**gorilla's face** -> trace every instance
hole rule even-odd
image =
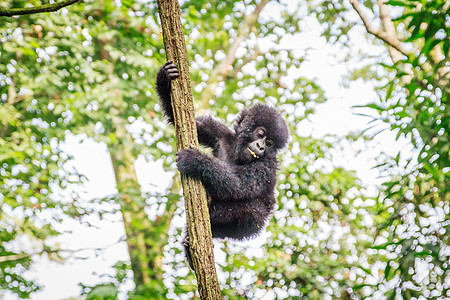
[[[267,138],[266,132],[265,128],[261,127],[257,127],[253,132],[253,141],[250,142],[248,146],[248,150],[253,157],[257,159],[263,157],[266,151],[268,151],[273,145],[273,141]]]
[[[287,142],[289,135],[289,131],[286,123],[275,108],[262,104],[257,104],[242,111],[234,126],[235,136],[233,152],[235,159],[238,164],[243,164],[252,162],[261,159],[275,156],[278,150],[282,149]]]
[[[243,164],[249,163],[263,158],[273,153],[276,153],[276,151],[273,147],[274,143],[267,135],[266,130],[263,126],[259,126],[253,129],[248,127],[243,130],[238,130],[236,141],[236,146],[235,150],[236,160],[238,163]]]

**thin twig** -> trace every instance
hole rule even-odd
[[[36,255],[48,254],[53,253],[63,253],[61,252],[70,253],[75,253],[83,251],[101,251],[114,246],[120,243],[125,241],[125,237],[121,237],[115,242],[111,244],[107,245],[103,247],[92,247],[73,249],[58,249],[52,250],[46,249],[39,252],[31,253],[23,253],[11,255],[0,256],[0,263],[11,261],[19,260],[25,258]]]
[[[34,7],[16,8],[11,8],[11,9],[0,7],[0,16],[5,16],[9,17],[19,15],[25,15],[46,12],[53,12],[58,10],[62,8],[73,4],[80,1],[81,0],[65,0],[52,4],[43,5]]]

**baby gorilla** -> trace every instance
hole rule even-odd
[[[275,108],[264,104],[257,104],[242,111],[232,129],[209,116],[200,116],[196,120],[199,143],[212,149],[213,156],[202,153],[196,149],[189,149],[181,150],[177,155],[177,166],[180,173],[201,180],[207,192],[212,234],[214,238],[229,238],[237,240],[249,239],[259,234],[264,227],[276,204],[274,193],[278,165],[277,152],[286,145],[289,135],[288,127]],[[173,126],[174,119],[170,94],[171,86],[171,80],[179,76],[179,71],[172,62],[168,61],[157,73],[156,87],[164,113]],[[188,245],[188,237],[185,238],[184,244],[188,261],[191,264]]]

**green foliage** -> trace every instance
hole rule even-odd
[[[153,27],[145,24],[148,19],[129,15],[129,11],[124,6],[118,7],[114,1],[85,1],[54,13],[24,16],[16,18],[1,18],[0,27],[2,34],[0,45],[0,135],[0,201],[2,208],[0,215],[1,232],[7,234],[11,228],[20,228],[11,240],[3,239],[0,245],[12,249],[9,245],[23,238],[30,239],[33,246],[27,252],[39,254],[49,254],[56,259],[58,247],[49,239],[58,234],[53,228],[54,224],[68,217],[78,219],[90,214],[115,213],[124,202],[122,197],[109,197],[94,200],[95,206],[81,200],[78,195],[66,189],[73,183],[81,182],[84,178],[64,164],[72,158],[62,151],[60,145],[67,134],[84,134],[104,143],[113,150],[126,145],[117,167],[132,165],[133,158],[143,154],[156,160],[167,155],[155,146],[162,141],[162,135],[152,133],[163,125],[159,118],[155,118],[155,101],[147,100],[155,92],[147,77],[152,78],[164,58],[160,55],[154,58],[152,54],[160,52],[162,43],[157,34],[156,16],[152,13]],[[9,275],[4,287],[25,297],[37,288],[37,283],[27,282],[19,277],[29,265],[30,258],[0,263],[0,268]],[[139,188],[129,182],[120,180],[117,188],[124,194],[132,195],[138,204],[145,205]],[[125,128],[140,122],[148,124],[138,132],[128,133]],[[140,222],[137,230],[147,230],[148,224]],[[132,9],[139,9],[146,6],[142,3],[133,3]],[[11,1],[11,7],[20,7],[22,1]],[[145,9],[151,13],[155,8],[153,4]],[[105,201],[115,205],[104,208]],[[17,285],[10,280],[26,282]],[[41,0],[33,3],[39,5]]]
[[[79,284],[82,290],[82,295],[85,295],[86,299],[97,300],[117,299],[119,292],[119,286],[127,281],[128,277],[128,274],[131,270],[130,265],[122,261],[118,261],[114,266],[116,272],[115,276],[110,278],[111,283],[102,283],[92,286],[88,286],[83,284]]]
[[[393,18],[394,32],[389,32],[391,38],[400,40],[405,50],[402,59],[393,58],[394,63],[386,63],[385,59],[368,58],[363,67],[354,71],[350,79],[366,78],[382,82],[379,87],[380,102],[363,106],[377,115],[375,120],[388,124],[388,128],[395,133],[397,139],[408,138],[414,150],[410,153],[403,152],[382,162],[377,166],[381,172],[388,175],[377,198],[377,230],[374,250],[379,254],[378,259],[384,266],[384,276],[374,284],[364,285],[368,295],[378,295],[383,292],[388,299],[417,297],[429,299],[449,298],[449,247],[450,191],[449,160],[450,146],[448,133],[450,110],[448,106],[450,87],[448,70],[450,41],[450,30],[448,20],[450,9],[447,1],[387,1],[387,8]],[[312,11],[323,23],[324,29],[323,34],[329,41],[340,42],[345,46],[348,38],[342,33],[356,25],[355,18],[346,17],[345,3],[337,1],[310,1]],[[363,13],[372,25],[384,30],[378,6],[380,2],[365,1],[358,4],[366,6]],[[372,41],[377,37],[371,36]]]
[[[28,268],[31,262],[29,255],[19,255],[13,251],[9,251],[4,247],[4,243],[10,242],[16,238],[18,234],[17,230],[10,226],[6,227],[2,226],[3,230],[0,231],[0,240],[3,242],[0,245],[0,258],[11,259],[4,262],[0,263],[0,286],[1,290],[5,291],[7,290],[15,294],[21,298],[28,298],[32,292],[39,290],[39,286],[24,278],[17,270]],[[0,296],[4,293],[0,291]]]
[[[388,1],[402,11],[393,22],[402,30],[400,36],[416,52],[393,64],[362,54],[368,62],[349,79],[389,79],[379,90],[381,101],[364,107],[379,114],[379,118],[401,137],[409,138],[416,152],[406,157],[402,154],[380,163],[379,168],[389,175],[375,200],[367,197],[367,191],[352,172],[332,165],[332,156],[341,140],[333,136],[321,140],[301,136],[297,125],[314,113],[316,105],[326,101],[322,88],[312,79],[298,76],[289,82],[288,74],[301,68],[305,58],[301,51],[280,48],[281,41],[301,31],[302,10],[291,10],[281,1],[271,1],[264,9],[278,8],[280,14],[260,16],[254,24],[249,17],[260,1],[184,1],[182,11],[194,95],[200,114],[207,110],[231,123],[236,113],[253,102],[264,101],[278,106],[290,124],[292,137],[288,151],[282,155],[278,190],[278,208],[268,227],[268,238],[261,254],[252,254],[248,247],[230,242],[216,246],[225,252],[225,263],[220,265],[224,297],[229,299],[270,298],[363,298],[367,296],[403,297],[422,296],[428,298],[448,295],[449,191],[448,93],[449,8],[444,1]],[[153,85],[155,73],[165,60],[155,4],[151,1],[102,1],[87,0],[55,13],[0,19],[0,175],[0,258],[12,258],[0,261],[0,288],[25,298],[38,289],[38,284],[24,278],[23,273],[30,266],[32,253],[49,255],[57,260],[57,247],[50,238],[59,234],[52,226],[67,217],[79,219],[88,214],[123,213],[131,261],[116,263],[116,274],[95,286],[81,286],[86,299],[115,299],[120,288],[133,274],[136,286],[129,294],[130,299],[195,297],[195,278],[187,270],[180,247],[182,232],[177,226],[183,210],[176,181],[171,191],[143,194],[134,176],[133,161],[141,154],[149,160],[164,159],[164,166],[173,170],[173,153],[166,149],[174,149],[173,131],[163,124]],[[106,144],[111,155],[117,182],[117,194],[94,200],[88,205],[66,189],[72,183],[82,182],[82,176],[64,166],[70,158],[60,147],[67,134],[79,134]],[[348,33],[356,25],[355,18],[349,18],[348,2],[333,1],[307,1],[312,13],[324,27],[324,35],[330,43],[349,45]],[[224,74],[219,71],[235,40],[242,37],[243,41]],[[10,246],[23,237],[33,241],[34,249],[19,252]],[[376,1],[362,1],[368,11],[377,16]],[[10,1],[10,7],[22,7],[24,1]],[[149,217],[145,207],[161,212]],[[209,87],[214,87],[212,97],[204,99]],[[113,204],[114,210],[103,208],[105,203]],[[35,6],[46,2],[35,0]],[[57,193],[65,189],[64,197]]]

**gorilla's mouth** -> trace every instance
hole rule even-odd
[[[247,148],[251,154],[254,158],[259,158],[258,154],[257,156],[256,153],[249,148]]]

